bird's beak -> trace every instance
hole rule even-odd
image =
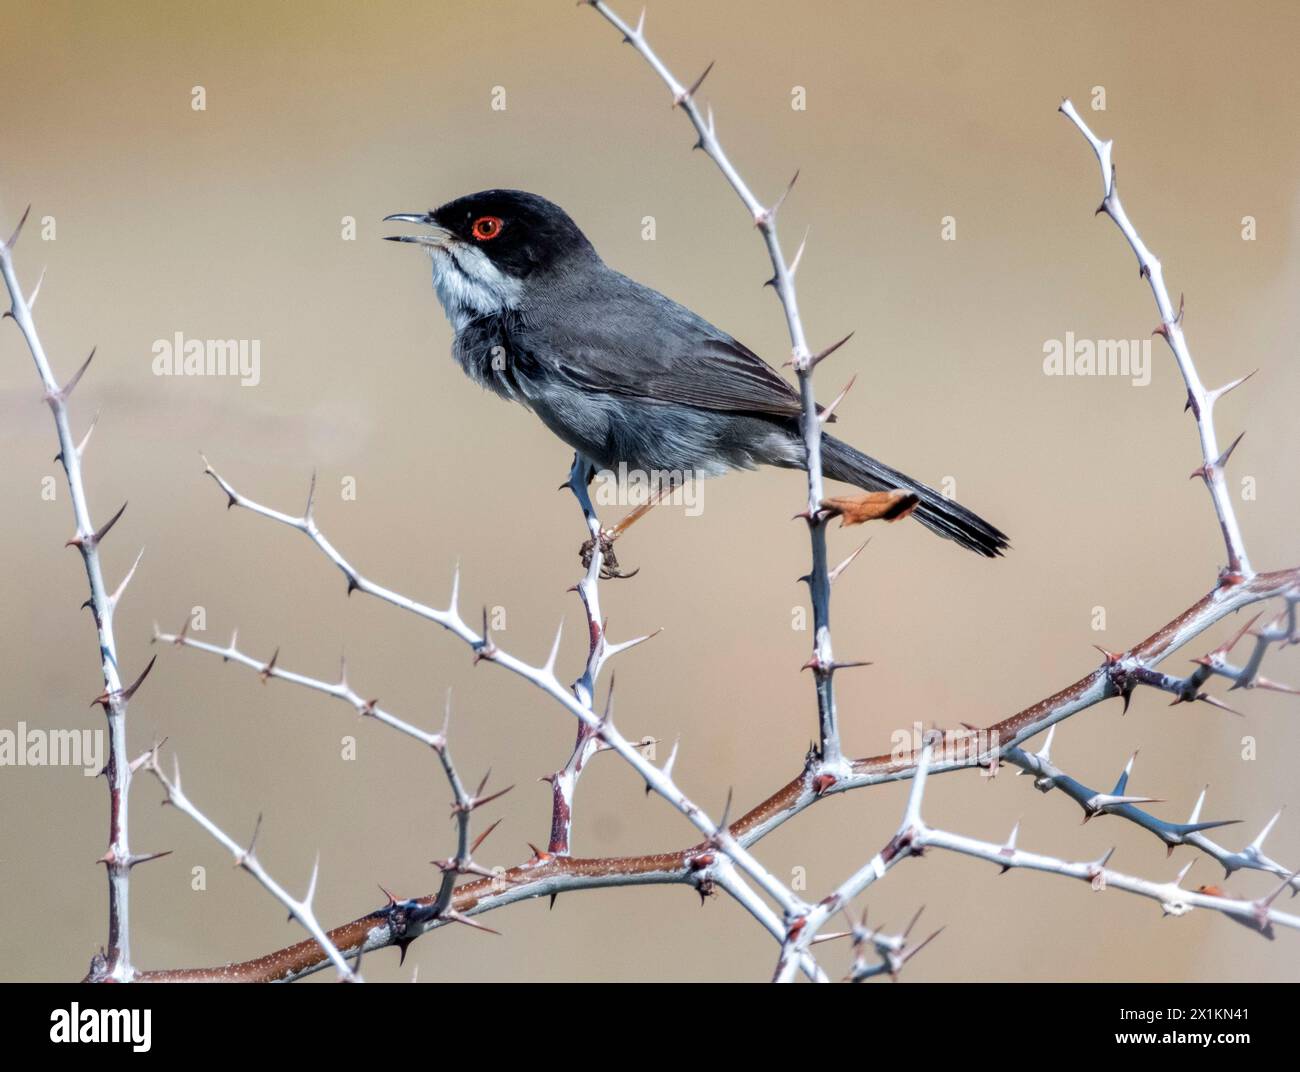
[[[453,237],[450,231],[435,222],[430,214],[399,213],[385,217],[384,222],[396,221],[420,224],[431,228],[433,233],[412,235],[385,236],[386,240],[409,243],[433,247],[444,247]]]

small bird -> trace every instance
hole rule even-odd
[[[588,480],[598,470],[687,473],[699,478],[764,465],[806,470],[806,452],[799,426],[800,396],[784,378],[748,348],[684,306],[608,267],[565,210],[538,195],[498,188],[463,196],[427,213],[398,213],[384,219],[428,226],[427,234],[391,236],[389,240],[417,244],[431,255],[434,289],[454,330],[453,356],[473,381],[533,411],[585,463]],[[915,495],[915,515],[928,529],[986,557],[998,556],[1009,545],[1003,532],[942,494],[828,435],[821,437],[824,476],[873,492],[898,489]]]

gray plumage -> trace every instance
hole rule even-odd
[[[704,477],[763,464],[804,469],[806,453],[799,431],[800,399],[791,385],[752,351],[687,308],[607,267],[565,212],[540,197],[516,191],[487,191],[456,200],[425,216],[389,217],[430,224],[438,231],[433,237],[401,238],[428,246],[433,259],[435,288],[457,332],[452,353],[468,375],[487,388],[532,410],[554,433],[597,468],[687,472]],[[871,491],[898,488],[915,492],[921,499],[914,516],[933,531],[991,558],[1007,546],[1006,536],[978,516],[926,486],[830,436],[823,436],[824,475]]]

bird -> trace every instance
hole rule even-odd
[[[384,218],[425,227],[421,232],[384,237],[423,248],[431,258],[433,287],[454,332],[452,356],[472,380],[505,399],[522,404],[573,450],[589,481],[596,471],[671,472],[706,478],[763,465],[806,470],[806,450],[800,428],[801,398],[788,381],[753,351],[685,306],[609,267],[567,212],[541,195],[510,189],[490,189],[461,196],[425,213],[395,213]],[[872,492],[905,491],[916,518],[930,530],[982,556],[998,557],[1010,546],[1006,535],[966,507],[831,435],[822,434],[821,453],[824,476]]]

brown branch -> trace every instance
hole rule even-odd
[[[929,768],[932,774],[989,764],[1046,728],[1105,699],[1124,695],[1132,671],[1139,668],[1149,669],[1232,612],[1272,598],[1293,598],[1300,590],[1300,567],[1256,576],[1238,584],[1223,584],[1127,652],[1108,658],[1103,665],[1071,685],[976,734],[945,734],[940,755]],[[710,845],[704,842],[677,851],[629,857],[578,858],[542,853],[498,876],[471,881],[456,888],[451,898],[451,913],[469,918],[520,900],[575,890],[651,884],[693,884],[698,873],[709,866]],[[825,795],[912,777],[918,757],[884,754],[854,761],[852,777],[831,785],[818,785],[811,766],[727,827],[729,834],[740,844],[748,847]],[[417,899],[398,901],[327,932],[329,940],[347,957],[412,941],[415,936],[454,921],[449,918],[423,920],[421,911],[436,902],[437,893]],[[304,941],[252,960],[220,967],[138,972],[136,979],[148,982],[215,981],[289,981],[321,969],[327,965],[315,941]]]

